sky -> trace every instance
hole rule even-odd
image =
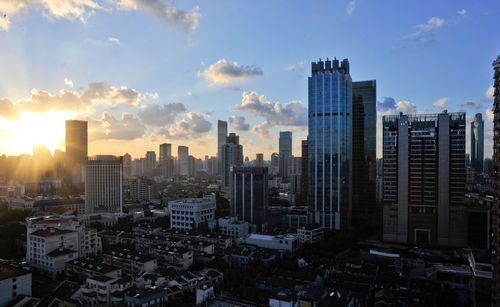
[[[482,113],[485,123],[485,158],[492,155],[492,63],[500,53],[499,19],[500,1],[371,1],[367,0],[309,1],[254,1],[78,0],[0,0],[0,154],[13,155],[32,152],[33,144],[45,144],[49,150],[64,149],[64,120],[80,119],[89,121],[89,155],[130,153],[133,158],[143,157],[148,150],[158,151],[159,143],[172,143],[175,155],[178,145],[187,145],[194,157],[215,156],[217,119],[229,121],[229,131],[239,134],[245,155],[254,160],[256,153],[264,153],[265,160],[278,150],[279,131],[293,130],[293,154],[300,155],[300,142],[307,137],[307,79],[310,74],[311,62],[328,58],[349,59],[352,79],[358,81],[375,79],[377,83],[377,156],[381,157],[381,119],[384,114],[413,113],[458,112],[467,111],[467,153],[469,149],[470,122],[476,113]]]

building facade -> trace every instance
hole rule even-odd
[[[177,159],[178,165],[178,172],[180,176],[189,176],[189,148],[186,146],[178,146],[178,161]]]
[[[309,193],[309,175],[308,144],[308,140],[306,139],[307,140],[302,140],[301,145],[301,151],[302,149],[301,156],[301,175],[300,182],[301,186],[300,203],[302,205],[308,205]]]
[[[256,155],[255,166],[258,167],[262,167],[264,166],[264,162],[263,153],[257,153]]]
[[[494,119],[494,143],[493,152],[494,174],[494,186],[495,202],[492,208],[492,222],[493,228],[492,251],[493,279],[492,277],[492,306],[500,306],[500,225],[500,210],[499,206],[500,192],[500,56],[493,62],[494,74],[494,83],[493,87],[494,91],[494,101],[493,105]]]
[[[231,216],[235,217],[240,220],[248,222],[253,231],[261,232],[266,231],[268,202],[268,171],[267,167],[233,167],[231,174],[232,178],[231,183],[231,203],[230,208]]]
[[[0,306],[6,306],[10,302],[17,296],[19,295],[32,296],[32,275],[30,272],[14,267],[4,264],[0,264]]]
[[[82,181],[82,169],[85,164],[88,152],[88,125],[87,121],[73,120],[66,120],[65,125],[65,139],[66,171],[69,176],[70,182],[73,186],[79,186]]]
[[[384,203],[383,216],[383,240],[419,244],[463,246],[467,241],[467,216],[464,208],[465,186],[465,113],[448,113],[444,111],[439,114],[405,115],[383,116],[383,199]]]
[[[226,143],[226,139],[228,135],[227,121],[218,120],[217,129],[217,173],[221,175],[222,165],[221,157],[222,153],[222,146]]]
[[[121,213],[123,206],[123,157],[107,156],[102,155],[88,158],[85,167],[85,205],[87,214],[92,213],[104,212],[113,213]]]
[[[131,178],[132,174],[132,159],[130,154],[127,153],[123,155],[123,174],[125,179]]]
[[[226,143],[222,145],[221,150],[221,157],[220,155],[221,163],[222,187],[226,188],[230,186],[231,178],[231,167],[235,166],[237,167],[243,165],[243,148],[241,144],[239,144],[239,136],[231,132],[226,139]]]
[[[346,58],[339,64],[339,60],[327,61],[312,62],[312,75],[308,79],[308,111],[309,115],[308,132],[309,185],[310,197],[309,201],[313,214],[313,221],[328,229],[344,229],[349,227],[352,203],[352,150],[351,107],[352,83],[349,68],[349,63]]]
[[[288,173],[287,169],[288,163],[287,164],[288,159],[292,154],[292,131],[280,131],[279,138],[279,174],[284,180],[288,180]]]
[[[477,113],[474,118],[474,119],[471,123],[471,150],[470,152],[471,166],[479,173],[483,171],[484,151],[484,121],[481,113]]]
[[[190,230],[196,228],[200,223],[209,221],[215,219],[215,210],[216,206],[215,199],[215,195],[207,195],[202,198],[190,198],[173,201],[169,201],[169,204],[171,228],[185,230]]]

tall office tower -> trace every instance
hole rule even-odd
[[[60,180],[64,174],[65,153],[65,152],[62,151],[57,149],[55,149],[53,154],[54,160],[55,168],[57,175],[57,176]]]
[[[369,221],[374,221],[380,214],[377,209],[376,204],[376,80],[369,81],[352,82],[352,190],[352,223],[358,225],[364,225]]]
[[[288,176],[287,171],[287,160],[292,153],[292,132],[290,131],[280,131],[279,142],[279,176],[286,180]]]
[[[466,128],[465,113],[448,113],[444,111],[438,114],[405,115],[385,116],[383,118],[383,235],[384,240],[416,244],[420,243],[438,245],[464,246],[467,242],[467,215],[464,207],[465,189],[465,134]]]
[[[339,60],[312,62],[312,76],[308,78],[308,93],[309,97],[308,108],[309,115],[308,132],[309,159],[310,166],[309,170],[310,204],[314,217],[313,221],[329,229],[347,229],[350,225],[350,220],[352,201],[352,183],[351,179],[352,163],[351,110],[352,81],[349,72],[349,63],[347,59],[343,59],[339,67]]]
[[[271,160],[269,172],[270,175],[277,175],[279,170],[279,157],[278,153],[272,153],[270,159]]]
[[[492,264],[493,268],[492,289],[492,306],[500,306],[500,210],[499,206],[500,194],[500,55],[498,58],[493,62],[494,72],[494,101],[493,105],[494,119],[494,144],[493,152],[494,174],[494,188],[495,200],[492,209],[492,222],[493,228],[492,251]]]
[[[121,213],[123,206],[123,158],[106,155],[100,155],[93,157],[89,157],[85,165],[85,209],[86,213],[96,213],[100,212],[117,213]]]
[[[208,175],[212,177],[212,176],[216,176],[217,172],[217,161],[216,157],[210,157],[207,162],[207,169]]]
[[[172,156],[171,149],[171,144],[165,143],[159,145],[159,164],[161,164],[167,157],[171,157]]]
[[[262,167],[264,166],[264,162],[263,153],[257,153],[256,155],[255,166],[258,167]]]
[[[88,125],[87,121],[73,120],[65,120],[65,135],[66,169],[69,176],[69,180],[73,186],[79,186],[82,181],[82,170],[86,160],[88,152]]]
[[[194,177],[195,173],[196,166],[195,168],[196,161],[195,157],[191,155],[189,155],[188,158],[189,171],[189,175],[190,177]]]
[[[266,220],[268,204],[268,171],[267,167],[233,167],[231,174],[231,207],[230,205],[231,216],[237,217],[240,220],[247,221],[251,226],[253,232],[264,232],[266,227]]]
[[[177,160],[178,166],[178,172],[180,176],[189,176],[189,148],[186,146],[178,146],[178,156]]]
[[[147,151],[146,154],[146,174],[151,175],[153,174],[153,171],[156,166],[156,155],[154,151]]]
[[[484,121],[480,112],[475,115],[474,121],[471,122],[471,150],[470,154],[471,158],[471,166],[479,173],[483,171],[484,151]]]
[[[231,167],[236,166],[243,166],[243,147],[239,143],[239,137],[234,133],[230,133],[226,140],[225,144],[222,145],[221,150],[221,164],[222,186],[225,187],[230,187],[230,177]]]
[[[227,121],[218,120],[217,131],[217,157],[218,165],[217,174],[222,174],[221,171],[222,170],[221,155],[222,146],[226,143],[226,139],[228,134]]]
[[[131,155],[127,153],[123,156],[123,169],[124,177],[128,179],[129,178],[131,177],[132,173],[132,162]]]
[[[308,148],[308,140],[306,139],[307,140],[302,140],[301,145],[302,154],[301,159],[302,166],[301,175],[301,190],[300,201],[302,205],[308,205],[309,193],[309,186],[308,182],[309,176],[309,171]]]

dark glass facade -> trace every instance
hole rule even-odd
[[[492,247],[492,264],[493,268],[492,289],[492,306],[500,306],[500,246],[499,242],[500,230],[500,212],[499,208],[500,188],[500,56],[493,62],[494,72],[494,102],[493,106],[494,118],[494,143],[493,152],[494,174],[494,188],[495,200],[492,209],[492,226],[493,230]]]

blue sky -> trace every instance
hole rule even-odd
[[[131,153],[134,158],[144,155],[147,150],[158,150],[158,143],[167,142],[177,145],[188,145],[195,156],[216,155],[216,122],[235,116],[229,130],[240,134],[245,156],[254,158],[256,152],[264,152],[266,160],[277,148],[279,130],[292,130],[294,134],[294,154],[300,155],[300,140],[306,138],[307,79],[312,61],[328,57],[349,58],[353,80],[376,79],[380,115],[400,112],[438,112],[443,108],[453,111],[466,111],[469,119],[479,112],[484,114],[486,128],[485,154],[490,157],[492,142],[491,123],[486,112],[493,104],[486,92],[492,83],[492,62],[500,53],[500,40],[498,36],[500,3],[496,1],[181,1],[150,0],[0,0],[0,51],[0,145],[0,153],[10,154],[31,153],[32,143],[44,143],[49,149],[64,148],[64,118],[80,118],[89,120],[89,154],[109,153],[116,154]]]

